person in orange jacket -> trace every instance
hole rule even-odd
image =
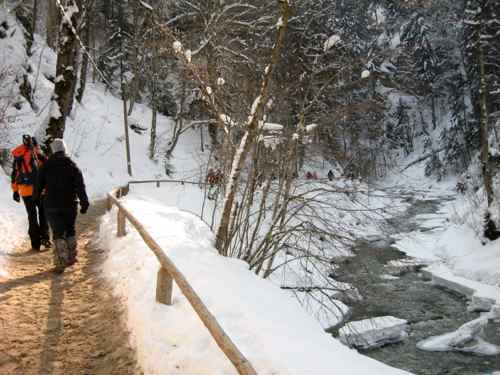
[[[11,177],[13,196],[14,201],[20,202],[22,197],[27,212],[29,225],[28,233],[30,237],[32,250],[36,251],[40,251],[42,245],[48,249],[51,245],[49,235],[48,226],[43,207],[39,200],[34,199],[35,194],[34,190],[36,185],[38,170],[45,161],[45,157],[42,152],[35,139],[29,135],[22,135],[23,143],[11,151],[14,160]]]

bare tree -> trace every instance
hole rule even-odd
[[[46,132],[45,144],[47,148],[54,138],[62,138],[64,134],[66,119],[72,109],[77,77],[76,70],[78,52],[79,48],[77,31],[81,15],[81,0],[66,0],[63,5],[62,0],[56,0],[61,16],[61,25],[60,30],[56,71],[54,94],[52,98],[50,115]]]

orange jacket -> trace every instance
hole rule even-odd
[[[14,159],[11,178],[11,184],[13,192],[18,192],[23,197],[32,196],[34,192],[34,186],[36,182],[37,174],[38,170],[46,159],[38,146],[34,147],[30,149],[23,144],[10,151]]]

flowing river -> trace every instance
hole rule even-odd
[[[492,374],[495,370],[500,372],[500,356],[487,357],[453,352],[429,352],[418,349],[416,343],[429,337],[454,331],[463,324],[477,318],[479,314],[467,312],[467,300],[463,297],[436,286],[416,266],[396,278],[388,277],[386,265],[391,261],[408,259],[406,255],[390,244],[390,240],[379,239],[370,241],[361,240],[356,243],[354,250],[356,256],[345,259],[336,275],[335,280],[347,282],[355,286],[363,297],[361,301],[348,303],[353,310],[349,321],[354,321],[388,315],[407,320],[410,326],[409,336],[402,342],[368,350],[359,350],[364,354],[380,361],[416,374],[429,375],[467,375]],[[410,197],[411,206],[404,213],[390,220],[393,234],[418,230],[428,230],[420,226],[417,216],[437,213],[441,200],[416,200]],[[334,329],[333,334],[338,334]]]

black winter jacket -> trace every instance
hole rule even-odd
[[[45,190],[44,203],[47,211],[69,209],[75,209],[78,198],[82,207],[88,207],[89,204],[82,173],[73,161],[63,153],[56,153],[49,158],[39,171],[36,192],[39,194]]]

